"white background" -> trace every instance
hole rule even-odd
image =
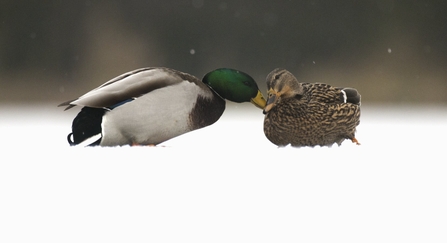
[[[173,139],[157,147],[85,148],[69,147],[66,138],[78,108],[64,112],[54,104],[0,107],[1,160],[0,165],[0,242],[363,242],[447,242],[447,170],[446,161],[447,109],[434,106],[364,106],[356,138],[362,143],[360,147],[346,140],[341,147],[323,148],[277,148],[266,139],[262,131],[263,116],[261,111],[250,106],[229,104],[223,117],[214,125]]]

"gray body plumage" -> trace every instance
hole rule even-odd
[[[68,105],[68,109],[74,106],[81,106],[101,109],[105,110],[102,118],[100,140],[99,145],[104,146],[133,145],[155,145],[182,134],[214,123],[219,119],[225,108],[225,101],[200,80],[191,75],[167,68],[145,68],[126,73],[111,80],[75,100],[67,102],[60,105]],[[212,111],[206,114],[200,113],[200,109]]]
[[[197,102],[197,92],[211,101],[213,94],[202,90],[195,83],[187,82],[182,82],[177,84],[172,85],[152,91],[149,95],[144,95],[132,101],[119,106],[112,110],[105,113],[102,124],[102,129],[103,137],[100,146],[111,146],[129,144],[158,144],[169,139],[190,131],[194,130],[194,126],[191,123],[190,114]],[[170,96],[170,94],[177,94],[179,95]],[[179,93],[178,90],[185,91]]]

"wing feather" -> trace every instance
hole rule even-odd
[[[66,110],[78,105],[79,106],[85,106],[97,108],[109,107],[128,99],[137,98],[142,95],[150,92],[154,90],[187,81],[198,83],[203,83],[195,77],[191,75],[167,68],[143,68],[128,72],[123,74],[109,81],[90,91],[76,99],[65,102],[58,106],[68,106]]]

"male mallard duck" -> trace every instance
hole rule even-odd
[[[346,139],[350,139],[354,143],[359,144],[355,137],[356,127],[359,123],[360,115],[360,101],[361,97],[357,90],[352,88],[337,88],[326,84],[316,83],[299,83],[293,74],[286,70],[277,68],[268,74],[267,81],[268,98],[266,106],[264,109],[265,118],[264,123],[264,132],[267,138],[273,143],[279,146],[285,146],[289,144],[294,147],[309,146],[330,146],[336,143],[339,145]]]
[[[73,121],[72,132],[68,136],[68,142],[72,145],[82,144],[86,146],[155,145],[177,136],[212,124],[220,118],[225,109],[225,99],[236,102],[251,102],[261,109],[265,107],[266,102],[252,77],[245,73],[237,70],[226,68],[217,69],[206,74],[202,81],[192,75],[168,68],[156,68],[152,67],[139,69],[123,74],[90,91],[76,99],[62,103],[58,106],[68,106],[65,110],[69,109],[75,106],[84,106]]]

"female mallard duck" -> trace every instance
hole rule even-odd
[[[360,101],[361,97],[357,90],[352,88],[337,88],[326,84],[314,83],[299,83],[293,74],[284,69],[278,68],[269,73],[266,79],[267,81],[268,98],[266,106],[264,110],[265,117],[264,124],[264,132],[267,138],[273,143],[279,146],[285,146],[289,144],[294,147],[309,146],[330,146],[336,143],[339,145],[346,139],[350,139],[354,143],[359,144],[355,137],[356,127],[359,123],[360,115]]]
[[[247,74],[237,70],[225,68],[217,69],[205,75],[202,81],[192,75],[168,68],[152,68],[139,69],[123,74],[107,82],[76,99],[62,103],[58,106],[68,106],[65,110],[78,106],[84,106],[72,123],[72,132],[68,136],[68,142],[72,145],[80,144],[86,146],[155,145],[177,136],[212,124],[220,118],[225,109],[225,99],[236,102],[251,102],[261,109],[265,107],[266,102],[252,77]]]

